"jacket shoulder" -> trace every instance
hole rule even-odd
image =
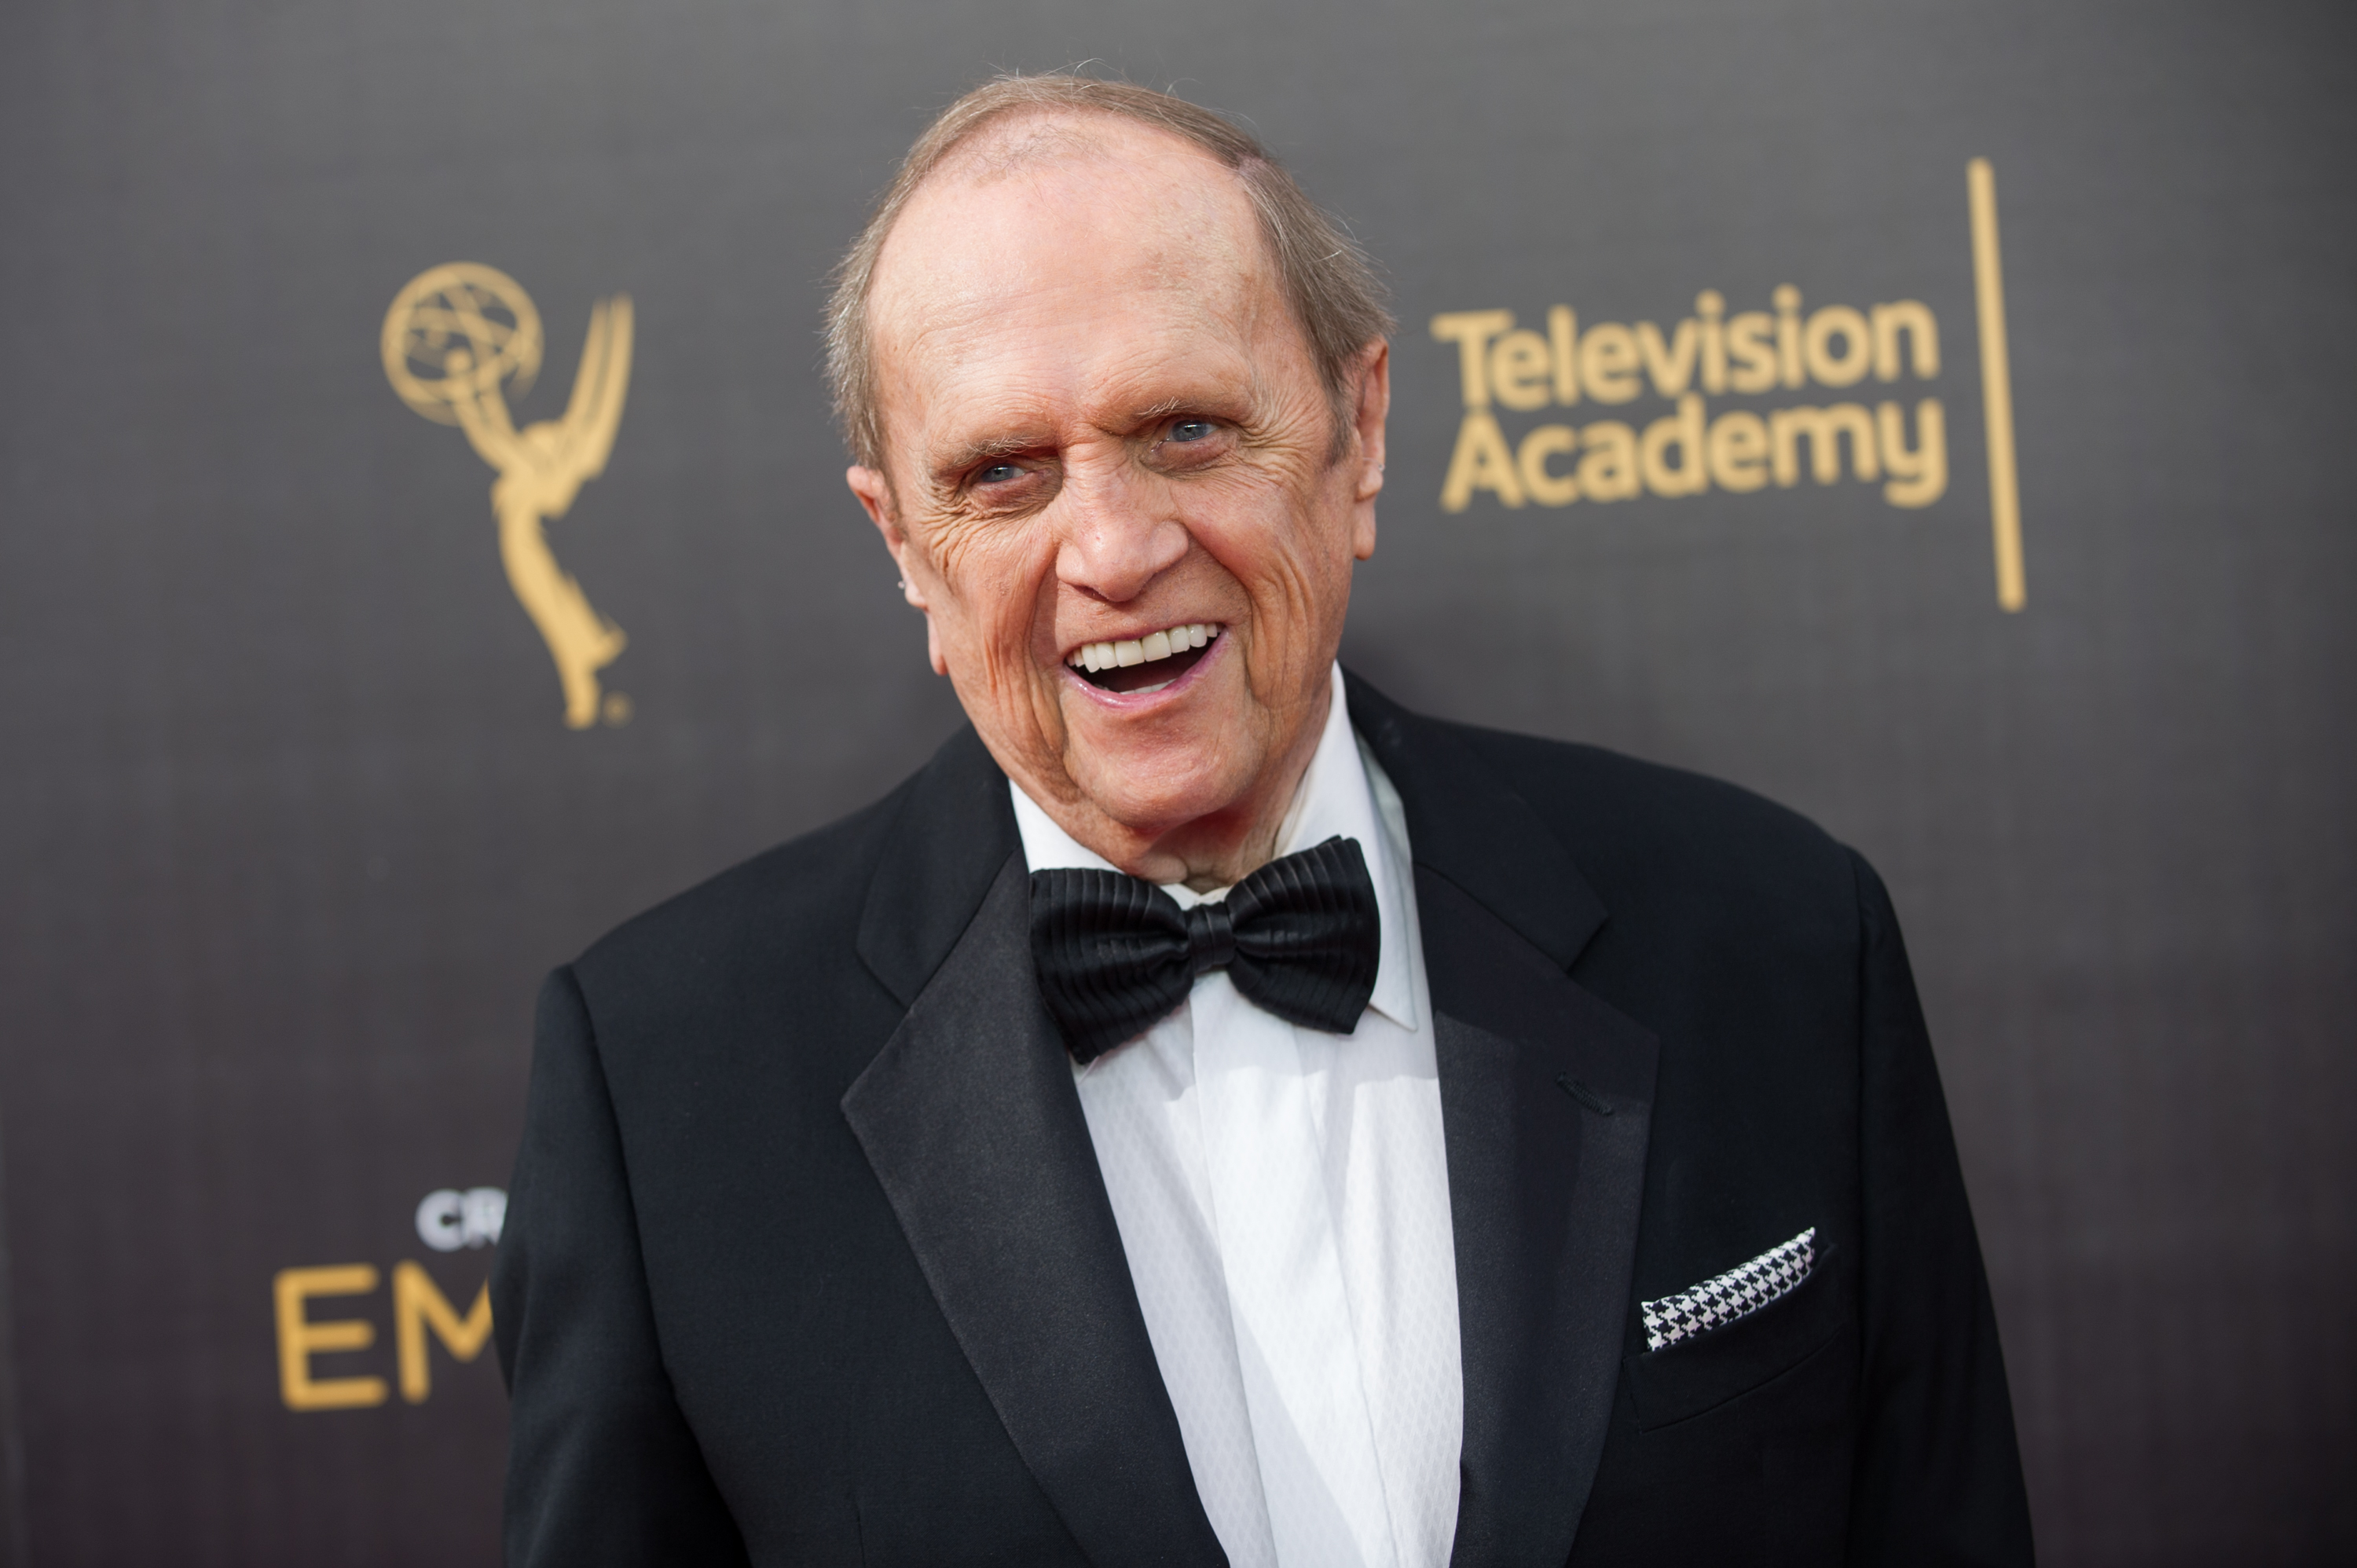
[[[1699,773],[1633,757],[1598,746],[1450,724],[1454,736],[1497,771],[1559,840],[1616,919],[1678,912],[1681,924],[1776,924],[1793,936],[1795,922],[1846,941],[1856,932],[1857,857],[1808,818],[1748,789]]]
[[[1751,841],[1813,854],[1840,849],[1811,819],[1755,791],[1711,776],[1630,756],[1596,746],[1451,723],[1443,725],[1506,777],[1536,810],[1568,825],[1613,823],[1625,832],[1670,834],[1687,841],[1699,834],[1733,843]]]
[[[913,778],[858,811],[749,857],[625,921],[592,944],[571,967],[602,1027],[615,1012],[690,1014],[765,981],[802,991],[863,971],[853,940],[866,887],[889,835],[915,784]]]

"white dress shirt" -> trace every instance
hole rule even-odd
[[[1234,1568],[1441,1568],[1452,1547],[1458,1502],[1463,1393],[1452,1232],[1437,1066],[1404,811],[1394,789],[1351,729],[1338,667],[1328,723],[1280,832],[1277,854],[1291,854],[1339,833],[1360,842],[1374,887],[1383,942],[1376,987],[1355,1031],[1345,1036],[1288,1024],[1243,999],[1222,970],[1196,978],[1187,1002],[1139,1037],[1075,1069],[1082,1101],[1145,1320],[1206,1513]],[[1012,796],[1029,868],[1107,867],[1016,787]],[[1225,897],[1168,886],[1181,907]]]

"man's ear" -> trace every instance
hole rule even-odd
[[[1383,489],[1387,417],[1390,402],[1388,341],[1376,338],[1361,351],[1356,368],[1353,419],[1355,427],[1357,472],[1354,497],[1357,507],[1353,526],[1353,552],[1358,560],[1369,559],[1374,552],[1376,534],[1374,502]]]
[[[939,632],[914,565],[916,554],[899,523],[888,480],[883,471],[855,464],[846,469],[846,482],[877,529],[899,570],[900,588],[907,603],[926,616],[929,660],[936,675],[948,674]]]
[[[845,481],[879,532],[899,572],[900,585],[908,603],[922,611],[927,607],[918,583],[909,570],[908,540],[898,521],[888,480],[881,470],[854,464],[845,470]]]

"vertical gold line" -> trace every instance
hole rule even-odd
[[[2014,429],[1994,174],[1987,158],[1975,157],[1968,162],[1968,190],[1980,343],[1997,599],[2007,612],[2019,611],[2027,600],[2019,512]]]

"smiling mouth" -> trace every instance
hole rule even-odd
[[[1202,659],[1225,628],[1218,623],[1189,623],[1157,631],[1140,639],[1087,644],[1067,654],[1067,662],[1078,676],[1101,689],[1126,694],[1149,693],[1173,682]]]

